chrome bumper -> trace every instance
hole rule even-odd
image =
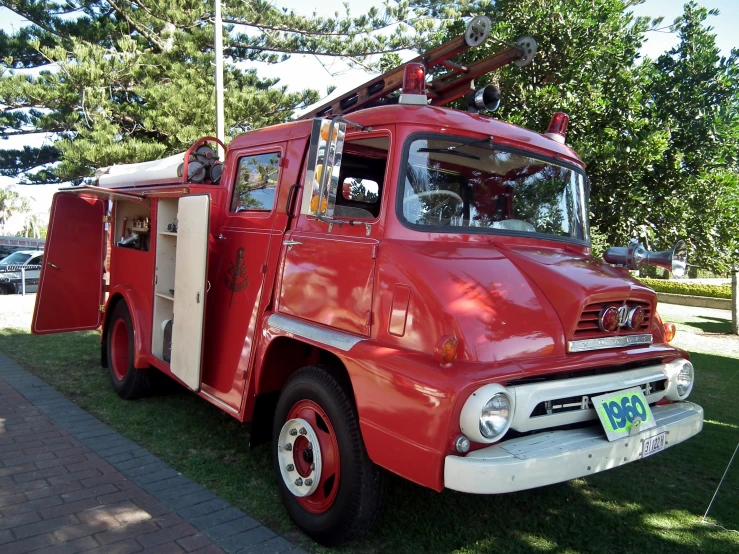
[[[666,430],[666,449],[699,433],[703,425],[703,409],[690,401],[652,407],[656,427],[643,431],[639,434],[609,442],[600,425],[582,429],[545,432],[510,440],[472,452],[465,456],[450,455],[446,457],[444,469],[444,484],[446,488],[464,492],[480,494],[497,494],[529,489],[565,481],[593,474],[639,460],[642,455],[642,441]]]

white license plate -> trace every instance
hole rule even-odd
[[[649,456],[653,454],[661,451],[665,449],[667,432],[663,432],[650,438],[644,439],[642,446],[642,458]]]

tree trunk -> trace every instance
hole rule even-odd
[[[731,282],[732,300],[732,334],[739,334],[739,302],[738,285],[737,280],[739,268],[732,266],[731,274],[732,278]]]

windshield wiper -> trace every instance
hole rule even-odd
[[[456,146],[452,146],[447,148],[421,148],[416,151],[422,153],[441,153],[454,155],[467,158],[477,160],[482,159],[478,156],[456,150]]]
[[[485,142],[489,142],[493,140],[493,136],[488,136],[481,139],[459,145],[456,145],[445,148],[421,148],[416,152],[423,153],[446,153],[476,160],[482,159],[476,155],[463,152],[456,149],[460,146],[470,146]]]

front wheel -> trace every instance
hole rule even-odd
[[[273,429],[273,461],[282,498],[290,516],[299,528],[319,543],[329,546],[337,545],[364,535],[372,530],[381,515],[385,494],[385,473],[369,459],[361,437],[356,410],[346,387],[325,368],[312,366],[301,369],[292,376],[284,387],[277,404]]]
[[[152,369],[138,369],[134,367],[134,334],[131,319],[126,303],[121,301],[116,304],[111,314],[106,337],[108,366],[112,384],[118,395],[122,398],[130,400],[144,396],[151,391]]]

